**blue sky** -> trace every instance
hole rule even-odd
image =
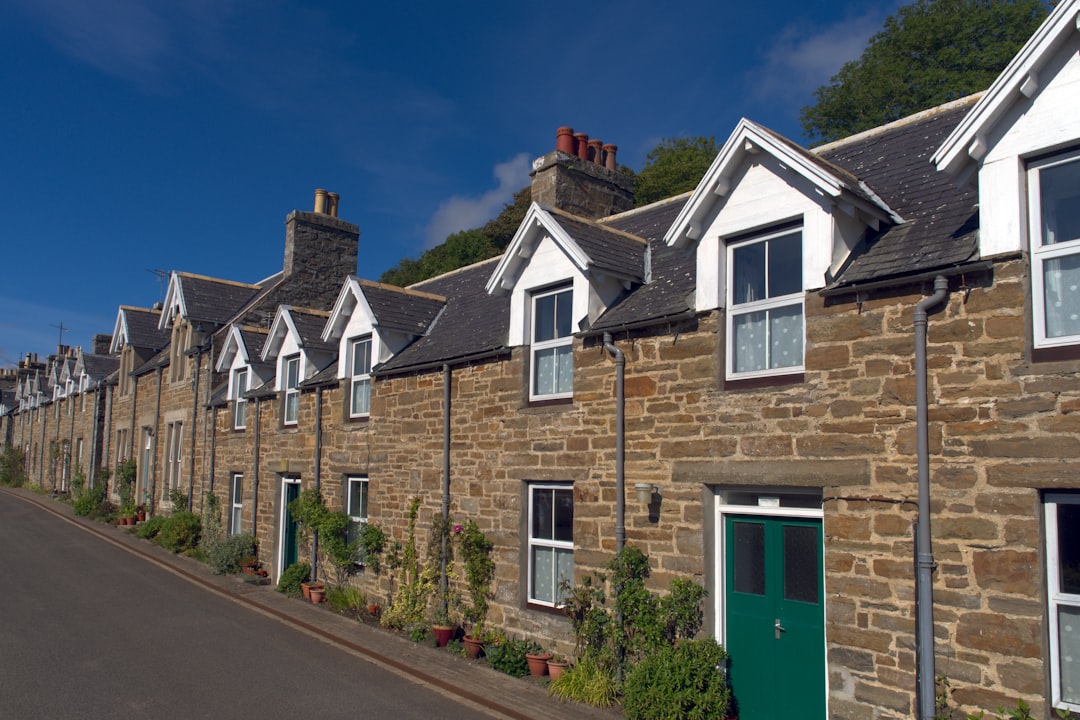
[[[711,135],[722,142],[743,115],[801,141],[798,112],[846,60],[854,59],[900,1],[848,2],[841,0],[775,0],[769,3],[675,2],[481,3],[477,2],[313,3],[261,0],[8,0],[0,6],[0,94],[0,268],[0,366],[11,366],[28,352],[54,352],[63,323],[65,344],[88,347],[94,333],[111,333],[119,304],[149,307],[164,295],[154,270],[179,270],[252,283],[282,268],[285,216],[294,209],[311,210],[316,187],[341,194],[340,216],[361,228],[358,275],[373,279],[404,257],[414,257],[452,232],[481,225],[526,185],[530,160],[554,149],[556,127],[567,125],[619,147],[618,161],[639,170],[647,153],[664,137]]]

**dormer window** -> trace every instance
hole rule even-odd
[[[1051,347],[1080,343],[1080,150],[1032,163],[1029,167],[1029,198],[1031,225],[1031,257],[1035,347]]]
[[[287,425],[295,425],[298,421],[299,391],[298,387],[300,375],[300,355],[295,355],[284,360],[284,366],[285,370],[283,423]]]
[[[804,330],[804,295],[802,283],[802,229],[786,229],[729,243],[727,249],[728,258],[727,371],[729,377],[738,379],[801,371],[803,364]]]
[[[249,372],[247,368],[234,369],[233,375],[232,392],[234,429],[246,429],[246,411],[247,401],[243,396],[248,389],[248,382]]]
[[[532,298],[530,399],[537,400],[568,398],[573,396],[572,308],[573,288],[565,286],[533,293]]]
[[[349,417],[367,417],[370,412],[370,381],[372,342],[371,335],[351,340],[349,346],[350,402]]]

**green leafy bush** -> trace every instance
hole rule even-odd
[[[207,562],[214,573],[219,575],[240,573],[244,560],[255,554],[255,540],[252,535],[245,533],[233,535],[222,535],[208,543],[204,543],[203,546],[207,554]]]
[[[367,603],[363,592],[357,587],[349,585],[331,586],[326,588],[326,597],[329,607],[336,612],[358,614],[366,610]]]
[[[528,653],[537,653],[542,651],[541,647],[535,642],[522,639],[506,639],[503,643],[489,647],[485,646],[485,653],[491,668],[515,677],[523,677],[529,674],[528,662],[525,656]]]
[[[178,511],[167,518],[157,538],[157,542],[162,546],[175,553],[180,553],[193,551],[197,548],[201,532],[201,521],[199,516],[187,511]]]
[[[73,511],[75,515],[86,517],[94,517],[102,504],[106,502],[106,488],[102,484],[76,494],[73,504]]]
[[[281,575],[276,589],[290,597],[300,597],[302,593],[301,584],[307,581],[311,570],[309,563],[299,562],[288,566]]]
[[[700,720],[727,716],[731,698],[731,692],[722,666],[727,657],[725,650],[711,639],[684,641],[673,647],[664,647],[649,654],[636,663],[629,672],[624,683],[623,706],[627,720]]]
[[[0,484],[15,487],[21,487],[26,481],[26,464],[24,451],[15,447],[8,447],[0,455]]]
[[[162,530],[167,520],[166,516],[157,515],[140,524],[135,531],[136,536],[143,539],[151,540],[157,537]]]

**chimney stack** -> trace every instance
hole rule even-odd
[[[617,172],[616,156],[617,146],[597,139],[590,140],[587,134],[575,131],[569,125],[557,128],[556,150],[534,161],[532,176],[532,199],[538,203],[590,219],[597,219],[633,209],[633,178]]]

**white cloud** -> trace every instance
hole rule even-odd
[[[846,62],[857,59],[865,48],[870,38],[883,28],[885,19],[896,8],[879,6],[862,14],[810,32],[804,27],[788,26],[783,29],[764,53],[763,63],[750,71],[755,99],[783,103],[808,103],[812,92],[829,81]]]
[[[504,204],[512,201],[513,194],[524,187],[528,182],[528,175],[531,170],[530,156],[526,153],[520,153],[509,161],[497,164],[492,172],[497,180],[497,187],[476,198],[455,196],[443,201],[433,215],[425,230],[425,250],[443,243],[448,235],[467,229],[478,227],[494,217],[501,211]]]

